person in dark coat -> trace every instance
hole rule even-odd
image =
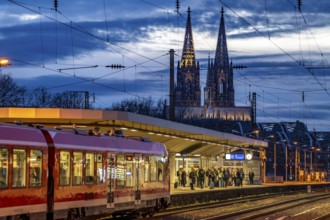
[[[189,175],[190,180],[191,178],[191,183],[190,184],[191,190],[194,190],[194,185],[196,182],[196,173],[193,167],[192,167],[190,172]]]
[[[251,170],[250,169],[248,176],[249,174],[249,182],[252,186],[254,183],[254,172]]]
[[[183,169],[182,168],[181,179],[181,186],[184,187],[186,186],[187,181],[186,177],[187,175],[185,170]]]
[[[198,175],[198,180],[199,184],[198,184],[202,190],[204,186],[205,174],[205,170],[201,167],[200,167],[197,174],[198,174],[197,177]]]
[[[245,174],[242,167],[239,171],[240,186],[243,187],[243,183],[245,176]]]

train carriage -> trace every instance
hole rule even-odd
[[[0,168],[0,219],[7,219],[18,217],[29,219],[74,219],[79,217],[106,214],[120,215],[130,213],[139,213],[143,215],[151,215],[156,211],[167,206],[169,202],[169,172],[167,152],[163,144],[147,141],[142,138],[138,141],[123,137],[101,136],[90,136],[76,130],[63,131],[12,125],[0,124],[0,151],[1,155]]]

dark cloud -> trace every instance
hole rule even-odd
[[[234,65],[245,65],[249,68],[234,71],[237,103],[243,102],[248,104],[247,95],[250,91],[258,93],[258,117],[265,120],[288,119],[312,118],[316,116],[329,121],[327,111],[330,107],[326,101],[329,97],[325,90],[329,73],[325,57],[329,57],[329,51],[320,51],[318,47],[309,43],[317,40],[309,33],[328,26],[330,2],[326,0],[312,1],[303,1],[302,14],[296,10],[296,1],[242,1],[190,0],[180,1],[180,14],[175,13],[175,1],[151,0],[143,1],[124,1],[120,0],[104,1],[59,1],[58,13],[52,10],[53,1],[35,0],[19,0],[23,7],[8,1],[1,2],[0,23],[0,56],[6,56],[13,59],[13,75],[19,84],[31,89],[46,85],[53,93],[68,90],[88,91],[104,98],[107,102],[127,96],[162,95],[167,98],[169,74],[168,59],[164,65],[153,61],[154,68],[143,68],[139,64],[137,70],[127,69],[126,73],[112,74],[93,81],[97,77],[107,74],[106,70],[98,69],[87,77],[80,79],[81,73],[77,71],[76,77],[56,72],[60,65],[48,67],[61,61],[71,63],[69,66],[80,66],[90,59],[100,65],[105,65],[118,62],[129,66],[147,60],[150,52],[155,56],[165,53],[173,46],[179,55],[176,60],[180,59],[187,14],[186,11],[189,5],[192,11],[191,15],[195,42],[196,55],[201,67],[201,80],[205,80],[209,53],[214,58],[215,45],[202,38],[203,43],[211,45],[209,50],[203,49],[197,44],[196,37],[204,38],[197,34],[217,39],[220,19],[220,8],[224,7],[228,42],[246,41],[260,37],[266,40],[281,39],[290,36],[295,44],[299,39],[308,39],[308,43],[303,42],[299,45],[310,48],[304,51],[300,48],[292,49],[286,45],[270,45],[266,54],[252,49],[246,51],[236,48],[229,47],[229,56]],[[300,116],[301,91],[306,91],[306,104],[312,113],[306,112],[306,116]],[[24,15],[37,16],[39,11],[44,15],[38,18],[22,19]],[[23,74],[42,75],[25,79],[18,78]],[[324,69],[308,69],[308,67],[323,65]],[[320,90],[318,96],[307,91]],[[201,81],[201,90],[205,85],[205,81]],[[157,39],[168,39],[167,43]],[[296,34],[296,39],[291,35]],[[44,64],[48,68],[42,68]]]

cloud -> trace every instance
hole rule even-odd
[[[257,92],[259,113],[258,120],[294,119],[293,107],[298,109],[301,102],[301,92],[305,91],[307,107],[312,113],[306,112],[304,117],[297,113],[296,118],[306,119],[315,117],[330,121],[326,113],[328,106],[324,100],[328,100],[329,96],[325,90],[329,76],[328,61],[330,53],[329,36],[330,25],[326,21],[330,20],[330,2],[326,0],[312,1],[303,1],[302,13],[298,12],[294,1],[269,1],[261,3],[255,0],[245,1],[188,0],[180,2],[180,15],[175,12],[175,2],[158,0],[152,1],[123,1],[119,0],[105,1],[101,0],[93,1],[59,1],[59,12],[53,11],[53,1],[36,0],[34,1],[22,0],[17,4],[7,1],[1,2],[0,23],[0,55],[12,58],[12,66],[2,70],[3,73],[10,73],[20,84],[32,89],[44,84],[53,91],[72,90],[86,90],[96,94],[96,105],[104,106],[123,97],[147,96],[152,92],[153,96],[168,98],[169,62],[168,50],[175,49],[175,65],[181,57],[188,6],[192,9],[191,15],[196,57],[201,66],[201,90],[205,86],[206,70],[209,55],[213,60],[216,47],[220,17],[220,9],[224,5],[229,56],[234,65],[245,65],[249,68],[234,71],[236,98],[237,105],[249,105],[248,96],[249,92]],[[126,66],[125,70],[117,70],[104,67],[111,64],[121,64]],[[65,69],[95,66],[97,68],[75,69]],[[308,67],[317,67],[309,71]]]

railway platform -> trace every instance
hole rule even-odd
[[[206,203],[237,198],[242,197],[254,196],[258,195],[275,193],[298,192],[298,191],[305,192],[312,191],[317,189],[326,188],[330,188],[330,182],[296,182],[270,183],[257,184],[255,185],[243,185],[243,187],[231,186],[219,188],[218,186],[213,189],[208,188],[210,187],[205,187],[202,189],[198,187],[195,187],[195,190],[191,190],[189,186],[183,187],[171,188],[171,206],[177,207],[178,206],[184,206],[201,203]]]

